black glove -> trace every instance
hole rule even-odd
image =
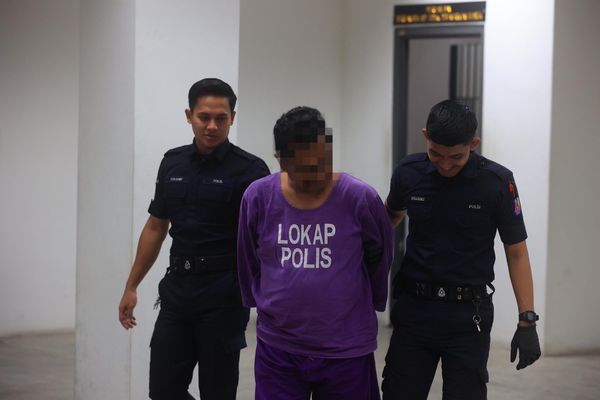
[[[524,327],[518,326],[511,342],[511,363],[515,361],[517,354],[517,348],[519,351],[519,361],[516,368],[518,370],[525,368],[535,362],[541,355],[539,340],[535,325]]]

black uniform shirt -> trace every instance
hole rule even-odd
[[[172,149],[166,152],[159,168],[154,198],[151,202],[148,211],[152,215],[158,218],[171,220],[171,227],[169,232],[172,237],[171,256],[209,256],[235,254],[239,209],[242,195],[251,182],[269,174],[269,170],[263,160],[243,150],[227,141],[221,145],[209,155],[199,154],[194,140],[192,144]]]
[[[409,218],[409,232],[406,243],[406,252],[400,271],[402,277],[421,282],[456,285],[480,285],[492,282],[494,278],[493,264],[495,260],[494,241],[497,230],[504,244],[514,244],[527,239],[521,207],[512,172],[504,167],[475,153],[471,153],[467,163],[456,177],[449,178],[441,177],[425,153],[411,155],[402,160],[394,171],[387,203],[392,210],[406,210]]]

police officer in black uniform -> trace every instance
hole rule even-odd
[[[478,124],[474,113],[465,105],[448,100],[437,104],[431,110],[423,133],[427,143],[427,153],[413,154],[402,160],[393,173],[386,205],[394,226],[398,225],[406,214],[409,218],[409,231],[406,241],[406,252],[399,271],[394,280],[394,289],[397,300],[392,312],[394,329],[386,359],[382,387],[384,400],[414,399],[426,399],[439,361],[442,365],[443,399],[487,399],[487,366],[493,317],[494,241],[497,230],[504,245],[510,275],[519,311],[518,326],[511,345],[511,363],[519,350],[518,370],[538,360],[541,354],[535,323],[538,317],[534,310],[532,274],[525,240],[527,236],[517,189],[510,170],[473,152],[481,140],[474,135]]]
[[[168,231],[173,239],[170,254],[170,265],[159,285],[160,309],[151,341],[150,382],[150,398],[172,400],[193,399],[188,390],[196,363],[198,367],[199,389],[202,400],[235,400],[238,382],[240,350],[246,346],[244,334],[250,311],[242,306],[236,272],[236,243],[239,206],[243,192],[252,181],[269,174],[268,166],[259,158],[228,142],[228,134],[235,117],[236,96],[228,84],[218,79],[208,78],[195,83],[189,90],[189,108],[184,112],[195,136],[192,144],[169,150],[160,164],[154,197],[149,206],[150,215],[141,234],[136,255],[119,308],[119,320],[126,329],[136,326],[133,310],[137,302],[136,289],[155,261]]]

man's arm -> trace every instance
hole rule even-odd
[[[532,274],[526,242],[522,241],[515,244],[505,245],[505,254],[506,254],[510,277],[518,307],[519,313],[530,310],[534,312],[533,283]],[[511,352],[510,359],[512,363],[516,360],[517,350],[519,354],[519,361],[516,368],[519,370],[528,366],[535,362],[541,355],[539,340],[536,329],[536,324],[523,321],[519,321],[517,329],[511,342]]]
[[[389,207],[387,200],[386,200],[384,204],[389,218],[393,228],[396,228],[402,221],[406,215],[406,209],[399,211],[394,210]]]
[[[367,197],[367,201],[362,210],[360,219],[362,232],[364,259],[369,277],[372,291],[374,308],[378,311],[384,311],[388,298],[388,277],[393,258],[393,250],[394,244],[392,228],[380,197],[373,191],[372,196]]]
[[[119,307],[119,320],[125,329],[133,328],[137,323],[133,315],[133,311],[137,303],[137,288],[158,257],[162,244],[167,234],[169,226],[169,220],[150,216],[147,221],[141,233],[139,240],[135,259],[129,275]]]
[[[529,310],[534,311],[533,282],[532,274],[526,241],[521,242],[509,245],[504,245],[508,266],[510,278],[517,303],[519,313]],[[520,321],[519,325],[524,326],[528,324]]]
[[[256,282],[260,280],[260,261],[256,251],[257,247],[256,240],[257,236],[255,223],[256,219],[255,211],[251,210],[248,201],[248,190],[241,201],[237,241],[237,264],[239,283],[243,305],[250,308],[257,306],[252,290]]]

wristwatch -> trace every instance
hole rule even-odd
[[[534,312],[534,311],[529,310],[523,312],[519,314],[519,321],[524,321],[530,323],[534,323],[539,320],[539,315]]]

